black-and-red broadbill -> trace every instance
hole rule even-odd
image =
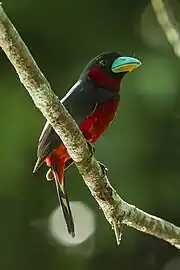
[[[140,66],[141,62],[137,59],[133,57],[125,57],[116,52],[108,52],[97,56],[90,61],[83,71],[78,80],[61,101],[71,115],[79,126],[85,138],[92,144],[96,142],[104,131],[105,131],[114,118],[120,101],[120,84],[124,75]],[[35,173],[44,161],[50,168],[47,174],[47,179],[55,179],[58,196],[63,212],[67,226],[68,232],[74,237],[75,235],[74,224],[70,207],[65,188],[64,171],[73,162],[61,140],[49,123],[47,121],[39,139],[37,153],[38,158],[34,170]]]

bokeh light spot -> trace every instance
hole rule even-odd
[[[70,203],[70,204],[73,215],[75,226],[75,234],[76,234],[75,238],[73,238],[69,235],[67,231],[66,226],[61,208],[57,207],[50,215],[49,218],[48,227],[51,234],[54,239],[59,243],[68,246],[77,245],[82,243],[85,241],[94,233],[95,229],[95,218],[94,214],[90,208],[82,202],[74,201]]]

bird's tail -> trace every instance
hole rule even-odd
[[[73,237],[75,237],[75,232],[73,219],[70,207],[69,202],[66,191],[65,187],[64,174],[64,170],[65,164],[64,160],[58,159],[54,157],[52,157],[51,162],[51,168],[54,176],[57,193],[60,205],[61,205],[64,216],[69,234]]]

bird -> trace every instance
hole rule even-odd
[[[133,57],[123,56],[117,52],[105,52],[95,57],[89,62],[80,75],[78,80],[61,100],[61,102],[76,122],[85,138],[90,145],[93,145],[105,131],[111,123],[115,117],[120,100],[120,85],[124,75],[139,67],[141,63],[139,59]],[[60,138],[56,133],[48,121],[47,121],[43,129],[38,142],[37,151],[37,160],[33,172],[34,174],[44,162],[49,167],[50,167],[46,175],[47,180],[55,180],[56,187],[59,203],[61,205],[68,232],[72,237],[75,237],[75,228],[72,214],[66,190],[64,172],[73,162]]]

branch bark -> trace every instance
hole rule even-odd
[[[120,243],[122,225],[125,224],[138,230],[155,236],[168,242],[180,249],[180,228],[164,220],[148,214],[134,206],[129,204],[122,200],[110,183],[106,175],[104,175],[99,164],[91,152],[84,138],[77,125],[70,115],[60,102],[58,98],[53,92],[48,82],[38,67],[25,44],[3,10],[2,6],[0,6],[0,45],[17,72],[21,82],[25,87],[32,98],[36,106],[42,113],[52,126],[63,142],[76,165],[86,184],[102,210],[106,218],[113,228],[115,232],[117,243]]]

